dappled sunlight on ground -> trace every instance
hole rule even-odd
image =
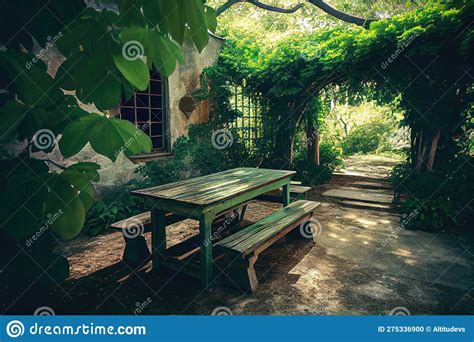
[[[472,241],[464,237],[396,229],[399,225],[399,217],[392,205],[368,208],[364,199],[346,204],[341,198],[325,197],[327,190],[342,187],[347,191],[363,194],[367,182],[386,183],[382,180],[361,179],[336,175],[330,183],[313,189],[308,198],[324,202],[317,210],[317,217],[321,225],[321,232],[311,240],[292,233],[276,243],[259,257],[255,269],[261,285],[255,294],[247,295],[228,285],[231,281],[224,276],[207,291],[201,291],[198,280],[171,271],[151,272],[149,265],[135,272],[120,262],[124,244],[120,233],[112,233],[93,238],[81,237],[68,245],[68,254],[71,265],[71,278],[53,293],[53,302],[45,302],[59,314],[133,314],[142,303],[148,303],[140,314],[210,314],[214,308],[223,306],[231,309],[234,314],[288,315],[303,314],[386,314],[396,307],[405,307],[413,314],[474,314],[474,256],[471,249]],[[187,220],[168,227],[168,246],[173,245],[198,233],[197,221]],[[247,211],[245,224],[250,224],[278,209],[282,205],[265,202],[252,202]],[[371,157],[370,174],[377,168],[377,158]],[[385,175],[388,161],[383,157],[381,174]],[[390,189],[379,189],[381,195],[391,196]],[[356,163],[359,174],[363,176],[362,163]],[[345,166],[352,169],[350,160]]]

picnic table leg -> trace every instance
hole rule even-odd
[[[282,196],[282,200],[283,206],[286,206],[290,204],[290,184],[287,184],[283,186]]]
[[[166,250],[166,231],[165,212],[161,210],[157,209],[151,209],[152,227],[152,264],[154,270],[159,268],[160,261]]]
[[[211,234],[212,228],[212,224],[213,218],[209,215],[204,214],[200,221],[200,231],[201,247],[200,251],[201,273],[201,284],[203,288],[207,288],[211,282],[213,270],[212,242]]]

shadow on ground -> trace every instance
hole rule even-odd
[[[312,242],[293,234],[281,240],[260,256],[255,268],[261,284],[256,294],[248,295],[231,286],[230,281],[224,276],[215,282],[209,291],[201,292],[198,280],[168,271],[152,272],[149,265],[135,272],[120,262],[123,245],[122,237],[116,233],[93,238],[83,237],[69,244],[66,251],[71,264],[71,278],[64,284],[54,289],[53,293],[38,298],[33,289],[13,303],[8,301],[9,312],[30,314],[39,306],[49,306],[58,314],[211,314],[216,307],[227,307],[235,314],[253,315],[350,314],[388,314],[393,308],[404,307],[412,314],[474,314],[474,253],[472,237],[430,233],[400,229],[400,219],[391,203],[392,192],[384,178],[395,161],[376,157],[359,157],[346,162],[346,168],[328,184],[312,189],[309,198],[324,202],[317,212],[322,229]],[[187,220],[169,227],[169,246],[197,234],[198,228],[196,221]],[[278,209],[280,205],[264,202],[252,202],[245,218],[250,224]]]

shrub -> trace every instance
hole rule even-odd
[[[340,151],[335,145],[328,142],[322,142],[320,145],[320,164],[329,167],[332,171],[337,167],[343,166],[343,160]]]
[[[472,158],[458,157],[444,170],[438,170],[428,173],[416,173],[410,168],[410,164],[406,162],[394,167],[390,179],[397,192],[406,194],[407,199],[402,202],[400,210],[403,215],[409,215],[417,209],[418,213],[408,226],[410,228],[432,231],[443,231],[472,226],[474,219],[472,209],[468,206],[472,200],[472,189],[474,189],[474,170]]]
[[[326,142],[320,143],[320,165],[315,165],[312,160],[308,160],[307,155],[305,150],[295,155],[294,165],[297,172],[296,179],[307,185],[319,185],[327,182],[330,180],[332,172],[337,166],[342,166],[343,162],[337,149],[334,145]]]
[[[385,150],[389,145],[388,140],[390,133],[394,130],[390,124],[375,121],[358,126],[351,130],[346,138],[341,142],[341,146],[345,155],[349,155],[357,153],[362,153],[364,154],[378,150]]]
[[[138,174],[142,176],[142,180],[135,183],[138,186],[154,186],[180,180],[218,172],[238,167],[249,166],[253,164],[252,158],[242,142],[240,140],[236,131],[230,131],[233,138],[232,144],[225,148],[221,149],[216,148],[212,142],[212,136],[213,130],[209,124],[200,124],[198,125],[190,125],[188,137],[179,137],[173,146],[173,157],[169,159],[152,161],[145,164],[137,169]]]
[[[87,214],[86,218],[86,222],[83,230],[86,234],[94,236],[99,234],[105,230],[110,224],[127,218],[137,214],[145,210],[144,199],[131,195],[130,191],[136,188],[131,182],[130,184],[124,185],[102,194],[100,201],[95,202]]]

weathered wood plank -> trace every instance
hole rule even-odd
[[[295,173],[294,171],[287,171],[263,169],[241,168],[226,171],[219,173],[195,178],[151,188],[142,190],[132,191],[133,194],[155,198],[172,199],[181,202],[190,203],[198,205],[207,205],[219,201],[227,199],[263,186],[284,178],[292,177]]]
[[[229,249],[243,254],[247,254],[256,249],[261,244],[273,236],[277,234],[286,227],[296,222],[319,206],[322,203],[309,201],[300,200],[291,204],[268,216],[254,224],[236,233],[231,236],[220,241],[217,245],[223,248]]]

